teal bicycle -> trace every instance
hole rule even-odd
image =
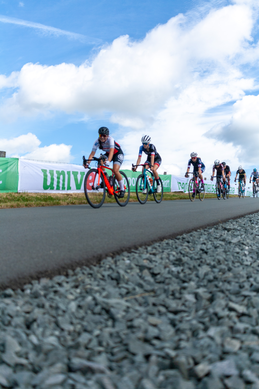
[[[144,204],[147,202],[148,196],[153,194],[154,199],[157,203],[161,203],[163,196],[163,184],[161,178],[159,178],[159,182],[161,190],[162,191],[158,190],[158,184],[156,180],[155,179],[153,172],[146,166],[150,166],[146,164],[134,165],[132,163],[132,168],[135,168],[139,166],[143,166],[144,168],[143,173],[137,177],[136,186],[136,192],[137,198],[140,203],[140,204]]]

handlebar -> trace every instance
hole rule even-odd
[[[84,155],[82,158],[83,158],[83,166],[87,165],[86,164],[91,162],[92,161],[96,161],[98,162],[103,161],[108,158],[108,157],[102,154],[101,154],[99,158],[93,156],[92,159],[86,159]]]
[[[153,167],[150,163],[146,163],[144,164],[140,164],[136,165],[132,164],[132,169],[136,168],[140,166],[144,166],[148,165],[150,167],[148,168]]]

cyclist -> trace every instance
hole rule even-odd
[[[250,184],[252,179],[253,181],[253,197],[255,196],[255,192],[254,194],[255,190],[254,189],[256,185],[256,183],[258,183],[259,178],[259,174],[256,168],[254,168],[251,174],[249,182]]]
[[[222,164],[224,168],[225,177],[228,184],[228,190],[230,190],[230,183],[231,171],[229,165],[228,165],[224,162],[222,162]]]
[[[106,127],[100,127],[98,131],[99,137],[95,142],[93,146],[92,150],[88,158],[89,162],[85,167],[86,168],[95,154],[98,148],[105,152],[106,159],[104,163],[107,167],[113,161],[113,171],[118,182],[120,186],[120,191],[119,198],[123,198],[125,194],[124,188],[124,184],[122,176],[119,171],[124,159],[124,155],[122,150],[120,146],[109,134],[109,129]]]
[[[240,191],[240,187],[243,181],[244,185],[246,185],[246,173],[244,169],[243,170],[242,166],[239,166],[237,172],[236,170],[236,175],[234,181],[236,182],[237,177],[239,174],[239,189]]]
[[[150,165],[150,167],[154,175],[155,179],[157,183],[157,193],[161,193],[161,186],[159,176],[157,170],[161,164],[162,160],[154,145],[150,143],[151,139],[152,138],[148,135],[144,135],[141,139],[142,144],[139,149],[139,153],[136,165],[139,165],[142,157],[142,152],[143,152],[147,155],[147,159],[145,163],[144,164]],[[131,169],[136,172],[137,166]],[[143,193],[147,193],[147,189],[143,189]],[[143,166],[142,173],[144,169],[144,167]]]
[[[191,165],[192,163],[193,167],[193,173],[196,175],[198,175],[201,181],[201,190],[204,190],[204,182],[202,173],[205,171],[205,165],[198,156],[199,155],[195,152],[192,152],[190,155],[191,159],[189,159],[188,164],[187,171],[185,175],[186,178],[188,178]],[[196,196],[195,195],[195,192],[193,192],[192,197]]]
[[[211,182],[213,180],[215,169],[217,173],[216,174],[217,186],[219,189],[217,196],[220,197],[220,182],[222,177],[225,185],[226,180],[225,176],[224,167],[222,163],[221,164],[219,160],[215,160],[214,163],[212,170]]]

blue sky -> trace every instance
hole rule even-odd
[[[0,149],[7,151],[7,156],[22,156],[33,159],[69,162],[81,164],[82,154],[89,155],[100,125],[106,125],[125,152],[125,169],[136,161],[141,135],[149,133],[163,159],[161,170],[180,175],[184,173],[190,152],[197,151],[205,163],[209,172],[214,159],[226,160],[231,166],[233,171],[241,164],[248,170],[257,165],[257,149],[259,145],[258,82],[258,6],[255,0],[175,1],[107,1],[25,1],[0,1],[0,47],[1,53],[0,72]]]

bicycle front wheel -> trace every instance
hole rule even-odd
[[[120,197],[121,193],[120,186],[116,178],[114,181],[114,185],[113,186],[114,192],[114,196],[116,201],[118,205],[122,206],[126,206],[128,204],[130,196],[130,188],[128,179],[125,173],[121,171],[120,172],[120,173],[122,176],[124,184],[124,197]]]
[[[148,196],[148,192],[147,177],[143,174],[142,174],[138,176],[136,183],[136,192],[137,198],[140,204],[144,204],[147,202]]]
[[[154,198],[157,203],[161,203],[163,196],[163,183],[160,177],[159,180],[159,185],[157,182],[154,178],[153,176],[153,178],[154,182],[153,187],[154,192],[153,193]],[[158,187],[159,189],[159,193],[158,191]],[[160,189],[159,186],[161,187]]]
[[[195,199],[197,192],[196,184],[194,178],[191,178],[189,182],[188,188],[189,198],[191,202],[192,200],[192,203]]]
[[[90,170],[89,170],[85,177],[84,182],[84,190],[86,198],[90,206],[94,208],[100,208],[104,202],[105,198],[105,185],[102,173],[100,174],[97,169],[92,169]]]

